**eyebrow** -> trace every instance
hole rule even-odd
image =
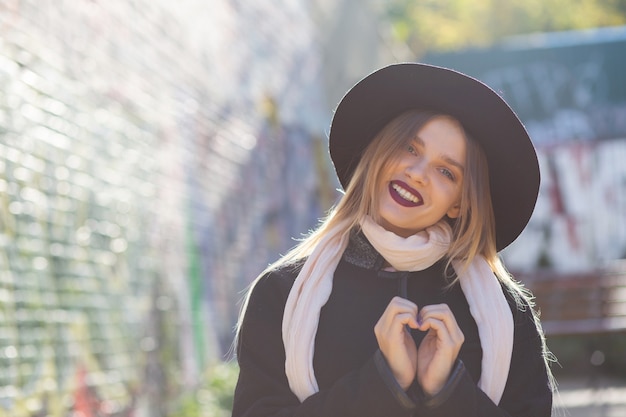
[[[445,154],[441,155],[441,157],[444,161],[451,165],[455,166],[458,169],[463,173],[465,172],[465,166],[461,163],[457,161],[449,156]],[[425,144],[423,140],[417,135],[416,135],[413,140],[415,142],[419,145],[425,148]]]

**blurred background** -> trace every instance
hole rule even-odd
[[[237,369],[231,354],[233,330],[246,287],[265,266],[296,243],[336,201],[338,185],[327,154],[326,139],[333,108],[351,85],[377,67],[400,61],[422,61],[454,68],[479,78],[498,91],[521,116],[537,146],[543,175],[539,202],[526,232],[502,254],[512,272],[536,293],[550,347],[560,362],[553,369],[562,384],[562,404],[574,416],[626,416],[626,219],[626,26],[626,0],[427,0],[177,0],[1,0],[0,5],[0,417],[183,416],[228,416]]]

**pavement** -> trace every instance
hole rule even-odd
[[[626,376],[619,378],[593,375],[589,377],[558,378],[559,392],[555,398],[557,407],[552,417],[626,417]]]

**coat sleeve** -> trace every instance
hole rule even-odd
[[[454,416],[473,417],[550,417],[552,410],[552,391],[544,358],[543,346],[529,306],[519,310],[511,299],[515,322],[514,345],[510,369],[506,387],[499,405],[495,404],[477,385],[465,368],[462,362],[458,362],[446,386],[436,397],[426,399],[419,391],[415,395],[417,399],[416,415],[420,417],[450,417]]]
[[[282,317],[287,296],[293,282],[293,277],[281,272],[275,272],[261,278],[252,289],[241,326],[237,348],[237,359],[239,363],[240,372],[234,395],[233,417],[341,416],[348,417],[380,416],[385,417],[414,415],[415,404],[398,386],[394,387],[390,381],[382,355],[376,354],[360,367],[336,381],[329,389],[321,391],[300,402],[289,388],[284,368],[285,356],[281,330]]]

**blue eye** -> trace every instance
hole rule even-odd
[[[417,155],[417,151],[415,147],[414,146],[409,144],[406,149],[407,149],[408,152],[412,154]]]
[[[455,180],[455,176],[454,175],[451,171],[445,168],[441,168],[440,171],[443,175],[449,178],[449,179],[454,181]]]

